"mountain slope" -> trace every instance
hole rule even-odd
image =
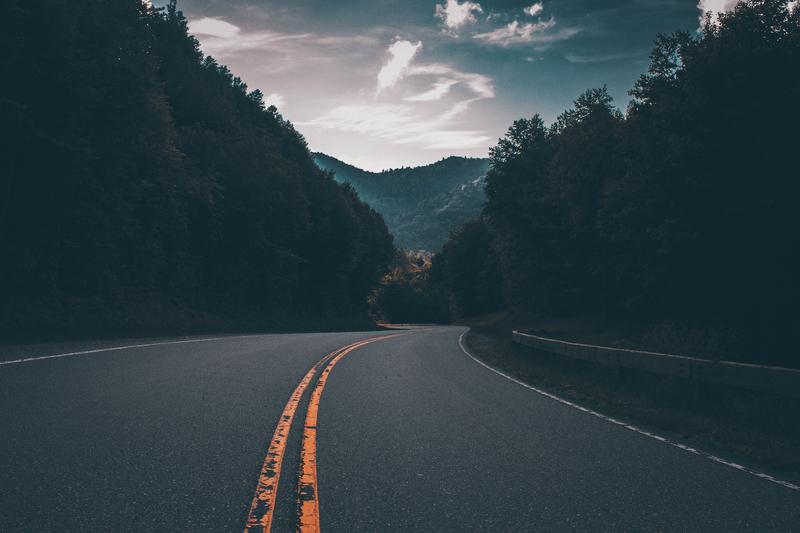
[[[436,251],[445,242],[450,232],[479,213],[484,200],[483,185],[484,176],[489,166],[488,159],[456,157],[449,157],[435,163],[420,167],[394,169],[376,173],[363,170],[321,153],[313,153],[314,160],[321,169],[333,172],[336,181],[352,183],[359,196],[383,216],[398,245],[407,249]]]
[[[173,0],[164,10],[139,0],[88,2],[10,0],[0,39],[9,49],[0,66],[26,82],[0,84],[0,131],[5,141],[0,189],[0,338],[58,334],[91,336],[206,328],[243,329],[243,321],[267,325],[315,316],[365,316],[367,297],[393,257],[393,244],[383,220],[348,187],[336,182],[314,164],[303,137],[273,107],[265,108],[262,92],[252,91],[228,69],[202,53]],[[56,103],[48,96],[55,86],[64,99]]]

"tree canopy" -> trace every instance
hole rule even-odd
[[[365,313],[367,296],[390,263],[395,249],[382,218],[360,200],[351,187],[339,184],[314,164],[303,137],[273,107],[265,108],[261,91],[252,91],[226,67],[203,55],[174,1],[158,10],[139,0],[69,2],[65,0],[11,1],[6,5],[0,40],[7,48],[0,62],[4,80],[0,94],[4,146],[0,201],[0,277],[2,330],[9,335],[26,331],[98,329],[103,325],[193,323],[203,317],[347,315]]]
[[[741,349],[760,359],[783,363],[797,357],[786,352],[790,335],[800,327],[798,308],[800,260],[800,174],[796,151],[800,118],[800,10],[789,11],[783,0],[746,0],[717,20],[708,19],[699,35],[680,33],[658,36],[650,58],[650,66],[631,90],[632,101],[625,114],[615,109],[605,88],[587,90],[548,128],[539,116],[517,120],[492,150],[483,217],[491,239],[473,229],[456,234],[432,263],[456,261],[464,239],[474,240],[471,250],[483,249],[497,259],[504,304],[511,308],[547,314],[612,313],[636,320],[675,321],[729,329],[744,339]],[[455,301],[495,301],[495,284],[474,282],[475,272],[453,273],[445,283]]]

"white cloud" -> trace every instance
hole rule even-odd
[[[464,72],[442,63],[432,63],[412,66],[408,72],[409,76],[433,75],[446,77],[449,85],[464,84],[475,96],[455,102],[450,108],[435,119],[435,123],[446,123],[467,110],[471,104],[478,101],[495,97],[494,87],[491,78],[481,74]],[[421,94],[405,99],[409,101],[429,101],[434,99],[422,100],[418,98]],[[435,87],[422,95],[433,96],[432,92],[438,88]],[[446,92],[450,90],[449,86]]]
[[[535,16],[539,14],[543,11],[543,2],[539,2],[523,9],[525,13],[530,16]]]
[[[474,38],[490,44],[494,44],[504,46],[515,44],[538,42],[548,42],[572,36],[578,30],[568,29],[558,33],[547,33],[547,31],[553,28],[556,24],[554,17],[546,20],[522,24],[519,21],[515,20],[507,25],[496,29],[490,32],[475,34]]]
[[[234,37],[240,33],[240,28],[219,18],[206,17],[189,21],[188,26],[189,32],[196,35],[203,35],[228,39]]]
[[[391,56],[387,62],[380,70],[377,77],[377,92],[379,93],[383,90],[391,87],[397,83],[404,75],[415,56],[422,47],[422,42],[413,43],[403,40],[397,40],[389,47],[388,51]]]
[[[204,53],[221,57],[235,55],[243,52],[254,51],[263,51],[275,47],[280,47],[287,41],[308,39],[309,34],[286,34],[277,32],[265,31],[260,32],[242,33],[238,34],[232,38],[224,38],[214,37],[203,39],[200,43]]]
[[[738,0],[699,0],[697,7],[701,12],[700,17],[701,26],[704,23],[706,14],[711,14],[712,22],[716,21],[719,14],[727,12],[735,8],[738,3]]]
[[[491,139],[485,132],[473,130],[462,130],[448,127],[441,118],[430,119],[417,114],[415,106],[402,104],[365,104],[340,106],[311,121],[298,123],[300,126],[357,133],[386,140],[394,144],[418,144],[428,149],[466,149],[485,146]]]
[[[380,41],[376,37],[361,35],[316,35],[309,41],[314,44],[327,47],[330,46],[349,46],[370,47],[379,45]]]
[[[407,97],[403,100],[412,102],[431,101],[439,100],[449,92],[453,85],[456,85],[459,81],[451,79],[440,79],[432,85],[432,86],[428,91]]]
[[[273,105],[279,109],[283,109],[285,106],[285,97],[282,95],[276,93],[272,93],[264,97],[264,102],[266,107]]]
[[[571,63],[581,64],[584,63],[595,63],[621,60],[647,56],[647,52],[635,52],[611,54],[585,55],[582,55],[571,53],[564,54],[564,58]]]
[[[312,33],[286,33],[268,30],[247,31],[219,18],[205,17],[189,21],[189,32],[198,37],[203,52],[225,62],[236,61],[248,54],[253,55],[258,54],[261,66],[275,73],[301,69],[307,70],[310,66],[329,62],[343,54],[350,56],[364,55],[373,47],[380,44],[376,37],[360,35],[324,35]]]
[[[324,129],[333,129],[368,134],[377,134],[381,137],[396,137],[401,135],[400,128],[407,128],[409,123],[415,119],[410,114],[413,109],[411,106],[392,104],[356,104],[339,106],[333,109],[324,115],[307,122],[298,124],[313,126]]]
[[[449,121],[468,110],[469,106],[474,102],[481,100],[483,98],[479,97],[459,101],[455,103],[447,110],[443,113],[438,116],[438,120],[444,122]]]
[[[468,86],[469,89],[482,98],[492,98],[495,96],[493,84],[491,78],[481,74],[462,72],[448,65],[440,63],[432,63],[428,64],[415,65],[409,69],[409,75],[430,75],[443,76],[458,80]]]
[[[711,14],[711,22],[716,25],[719,15],[734,10],[740,0],[699,0],[697,6],[700,11],[700,25],[702,29],[707,14]],[[786,5],[791,14],[800,4],[800,0],[789,0]]]
[[[700,11],[700,30],[705,22],[706,15],[711,14],[711,23],[717,24],[719,15],[734,10],[740,0],[699,0],[697,6]],[[791,14],[800,6],[800,0],[791,0],[787,2],[786,6]]]
[[[416,143],[423,144],[428,149],[464,150],[483,146],[492,139],[492,138],[482,131],[462,130],[433,130],[435,131],[423,132],[415,136],[410,136],[401,140],[395,141],[395,144],[405,144]]]
[[[467,1],[460,3],[456,0],[447,0],[446,4],[437,4],[435,8],[435,16],[441,19],[446,29],[454,31],[467,24],[475,23],[476,19],[473,13],[482,13],[483,10],[480,4],[476,2]]]
[[[381,100],[370,100],[338,106],[311,120],[295,123],[309,130],[338,132],[363,136],[365,141],[379,141],[395,145],[403,145],[435,150],[481,150],[487,148],[492,138],[484,131],[464,127],[459,117],[475,102],[496,96],[492,79],[482,74],[462,71],[446,63],[417,63],[415,59],[423,44],[397,40],[388,49],[390,57],[378,74],[377,95]],[[431,78],[427,90],[409,93],[409,87],[400,81],[412,78]],[[390,87],[398,87],[393,92],[380,93]]]
[[[290,34],[264,30],[265,31],[244,32],[237,26],[219,18],[206,17],[189,21],[188,26],[189,32],[199,37],[204,54],[219,56],[230,56],[253,50],[266,50],[279,46],[284,46],[287,41],[307,41],[314,36],[310,34]]]

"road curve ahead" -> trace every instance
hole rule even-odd
[[[538,394],[477,364],[458,346],[462,327],[427,327],[404,331],[269,335],[1,348],[0,360],[0,531],[280,531],[600,531],[788,531],[800,529],[800,492],[671,446]]]

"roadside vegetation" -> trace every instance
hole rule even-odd
[[[450,312],[445,303],[444,295],[429,283],[430,254],[423,252],[398,251],[389,270],[382,279],[380,284],[371,296],[369,300],[372,313],[376,320],[398,324],[423,323],[447,323],[450,319]]]
[[[273,107],[265,108],[261,91],[252,91],[226,67],[203,55],[174,2],[159,10],[140,0],[69,2],[65,0],[9,1],[5,4],[0,39],[5,49],[0,65],[4,82],[0,88],[4,156],[0,185],[0,336],[2,340],[73,335],[96,336],[217,329],[333,327],[368,325],[366,298],[393,259],[393,241],[381,217],[358,198],[351,186],[339,184],[314,164],[303,137]]]
[[[624,113],[615,108],[606,88],[590,89],[576,99],[573,106],[548,127],[538,115],[516,121],[491,152],[491,166],[486,179],[486,202],[480,217],[455,232],[432,261],[426,281],[431,295],[441,296],[453,319],[507,308],[522,327],[534,320],[588,316],[622,325],[637,333],[628,344],[702,356],[790,366],[800,365],[796,334],[800,327],[798,272],[800,268],[800,169],[797,158],[800,85],[800,8],[790,12],[784,0],[746,0],[717,21],[707,20],[700,34],[679,33],[658,36],[648,67],[631,91],[632,101]]]

